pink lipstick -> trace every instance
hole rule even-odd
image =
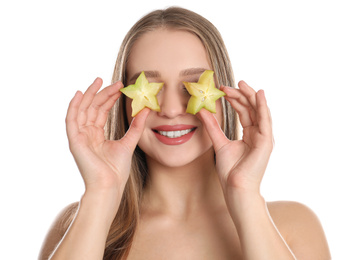
[[[194,134],[197,127],[193,125],[162,125],[156,127],[152,129],[157,139],[164,144],[169,145],[177,145],[182,144],[190,140],[193,135]]]

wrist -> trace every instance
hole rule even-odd
[[[103,218],[107,218],[111,221],[113,220],[120,205],[122,194],[122,190],[112,189],[101,190],[99,189],[95,190],[95,189],[86,188],[85,192],[82,197],[80,203],[80,207],[86,208],[87,210],[97,212],[103,216]]]
[[[98,198],[102,199],[111,200],[112,202],[112,199],[120,201],[123,194],[124,189],[126,185],[126,182],[119,182],[116,180],[106,180],[108,181],[102,180],[104,181],[97,180],[97,181],[86,183],[85,181],[85,192],[83,196],[86,196],[92,198]]]
[[[249,207],[247,206],[253,205],[260,201],[264,201],[264,199],[260,192],[260,188],[258,187],[244,188],[228,187],[225,191],[225,196],[228,204],[238,204],[245,207],[245,206]]]
[[[249,190],[251,191],[243,190],[231,189],[227,190],[225,195],[228,208],[231,215],[234,221],[239,219],[240,220],[243,218],[248,217],[257,213],[261,213],[266,210],[266,202],[264,198],[259,191],[255,190]]]

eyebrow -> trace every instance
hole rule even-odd
[[[201,74],[207,69],[205,68],[191,68],[183,70],[179,73],[179,76],[188,76]],[[161,75],[159,71],[144,71],[145,76],[148,78],[157,78],[161,77]],[[133,82],[134,81],[138,78],[142,71],[136,73],[130,78],[129,82]]]
[[[191,68],[189,69],[188,69],[181,71],[179,75],[182,76],[187,76],[201,74],[207,69],[203,68]]]
[[[161,74],[157,71],[144,71],[145,76],[150,78],[156,78],[161,77]],[[143,71],[141,71],[136,73],[130,78],[129,82],[132,82],[136,80],[142,72]]]

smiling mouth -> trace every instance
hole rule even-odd
[[[182,130],[172,131],[163,131],[153,130],[154,132],[166,137],[171,138],[178,138],[183,136],[195,130],[196,130],[197,127],[194,127],[194,128]]]

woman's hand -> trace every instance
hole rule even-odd
[[[240,80],[238,89],[234,89],[229,87],[220,87],[226,94],[226,98],[237,112],[243,129],[243,135],[242,140],[230,141],[223,133],[214,115],[204,110],[200,110],[200,116],[212,141],[216,155],[216,165],[225,195],[227,191],[239,191],[259,194],[260,184],[264,174],[271,153],[273,148],[273,140],[271,116],[267,104],[263,90],[256,92],[244,82]]]
[[[200,111],[200,115],[212,141],[216,154],[216,165],[218,174],[220,178],[228,209],[237,230],[244,259],[296,259],[294,255],[273,221],[264,199],[260,193],[260,185],[272,151],[274,142],[273,138],[271,118],[263,90],[256,92],[244,82],[240,81],[237,89],[225,87],[220,88],[227,94],[226,98],[237,112],[243,129],[243,135],[242,140],[231,141],[226,138],[214,116],[206,111]]]
[[[70,103],[66,119],[66,125],[70,148],[86,186],[86,190],[98,191],[102,190],[115,189],[121,193],[128,178],[131,165],[131,158],[138,141],[144,129],[145,120],[149,112],[148,108],[142,111],[133,120],[128,131],[122,139],[114,141],[105,140],[104,133],[104,127],[110,110],[122,93],[118,90],[122,87],[122,82],[117,82],[98,92],[102,85],[102,80],[98,77],[83,95],[79,90]]]

